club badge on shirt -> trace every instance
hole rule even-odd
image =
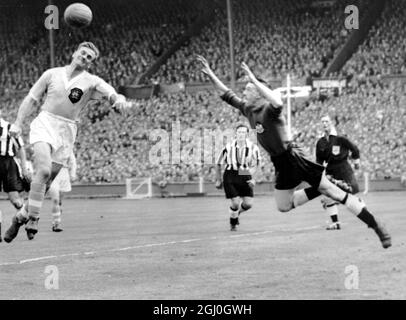
[[[339,155],[340,153],[340,146],[338,145],[333,145],[332,148],[332,154],[335,155]]]
[[[73,88],[70,93],[69,96],[70,101],[74,104],[78,102],[81,98],[83,94],[83,91],[81,89],[77,88]]]
[[[262,124],[258,123],[256,125],[256,132],[261,134],[262,133],[264,132],[264,128],[263,128]]]

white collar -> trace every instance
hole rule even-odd
[[[84,70],[80,73],[74,77],[69,80],[68,79],[67,74],[69,66],[69,64],[62,69],[63,70],[62,73],[63,80],[65,87],[65,89],[67,89],[76,81],[81,78],[87,73],[86,70]]]
[[[327,135],[325,131],[323,131],[323,132],[320,136],[320,138],[326,137],[327,138],[330,136],[337,136],[337,132],[336,128],[333,127],[330,131],[331,132]]]
[[[335,128],[334,126],[330,131],[330,132],[327,136],[325,131],[323,131],[323,134],[322,132],[321,137],[327,137],[328,139],[328,136],[337,136],[337,132]]]
[[[330,131],[329,135],[333,136],[337,136],[337,132],[334,126]]]

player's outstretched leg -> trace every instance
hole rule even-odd
[[[387,248],[391,246],[391,237],[390,235],[382,223],[376,219],[368,210],[364,202],[359,198],[349,193],[346,193],[331,182],[323,175],[319,187],[319,191],[325,195],[337,201],[339,201],[347,207],[347,208],[370,228],[372,228],[378,236],[382,244],[383,248]]]
[[[293,189],[281,190],[275,189],[275,197],[278,209],[281,212],[287,212],[297,207],[302,205],[315,198],[322,194],[316,188],[312,187],[298,190]]]
[[[230,230],[232,231],[236,231],[237,229],[237,225],[239,225],[239,209],[240,201],[239,197],[234,197],[236,198],[231,198],[231,204],[229,209],[230,217]]]

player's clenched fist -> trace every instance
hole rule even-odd
[[[218,189],[222,189],[223,185],[222,181],[220,180],[216,180],[215,187]]]
[[[131,107],[131,103],[129,103],[126,99],[124,95],[120,94],[119,93],[116,97],[116,99],[113,105],[113,109],[114,108],[121,111],[122,112],[126,110]]]

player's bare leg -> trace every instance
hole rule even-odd
[[[244,212],[247,211],[252,208],[253,204],[253,197],[242,197],[242,201],[240,202],[239,207],[238,215],[239,215]]]
[[[253,198],[251,197],[241,197],[241,201],[240,198],[237,197],[232,199],[232,203],[230,208],[230,212],[231,216],[230,217],[230,221],[231,231],[236,231],[236,226],[239,225],[239,218],[240,214],[252,208],[253,204]],[[234,208],[238,208],[235,211]]]
[[[375,231],[379,238],[384,248],[387,248],[391,246],[391,238],[388,232],[382,224],[382,223],[376,220],[374,216],[370,213],[366,207],[365,203],[358,197],[344,191],[339,188],[334,184],[327,179],[325,175],[323,175],[319,186],[319,191],[323,194],[343,204],[355,215],[362,221]]]
[[[299,206],[300,206],[317,197],[320,196],[320,192],[316,189],[312,187],[299,190],[291,189],[285,190],[281,190],[275,189],[274,194],[276,201],[277,207],[280,212],[287,212]]]
[[[229,210],[230,216],[230,229],[231,231],[235,231],[237,230],[237,226],[239,223],[239,217],[238,219],[239,213],[240,199],[239,197],[235,197],[230,199],[231,201]]]

